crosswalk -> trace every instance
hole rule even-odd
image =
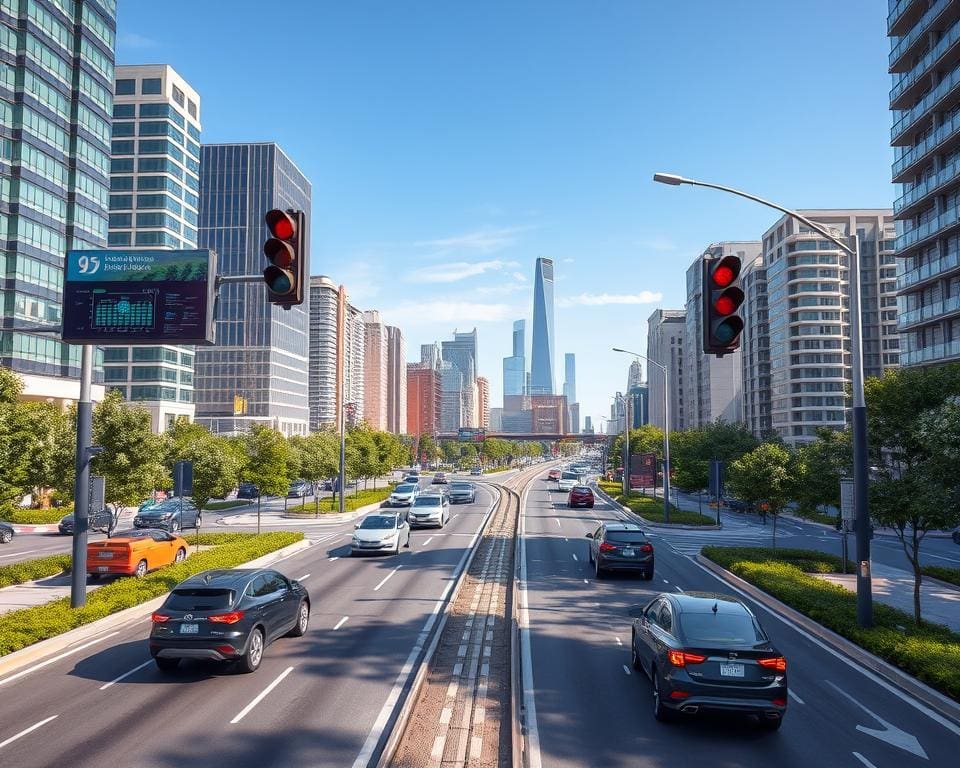
[[[697,555],[704,546],[771,546],[773,529],[772,521],[765,526],[755,524],[743,520],[729,517],[723,520],[723,528],[719,530],[668,530],[652,528],[647,533],[654,542],[663,541],[679,553],[690,556]],[[783,527],[778,525],[777,542],[795,535]]]

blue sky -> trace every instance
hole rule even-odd
[[[479,329],[479,370],[491,380],[493,405],[501,404],[501,358],[510,353],[510,323],[531,314],[534,259],[544,255],[557,261],[556,369],[561,382],[564,351],[577,353],[581,415],[608,415],[611,395],[624,387],[629,359],[609,351],[612,345],[645,352],[646,320],[656,307],[681,307],[685,299],[685,270],[705,245],[718,240],[757,239],[775,218],[772,211],[712,191],[654,185],[651,173],[662,170],[729,184],[798,208],[890,207],[894,195],[890,177],[886,4],[880,0],[671,0],[380,1],[296,0],[273,4],[240,0],[121,0],[118,15],[118,64],[168,63],[201,93],[204,142],[276,140],[313,182],[312,271],[346,284],[356,306],[377,310],[404,330],[411,361],[423,342],[446,338],[455,330]]]

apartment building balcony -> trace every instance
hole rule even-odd
[[[950,0],[937,0],[917,22],[896,39],[888,58],[889,69],[891,73],[902,71],[909,66],[909,57],[915,54],[925,40],[925,36],[933,24],[938,21],[939,17],[946,12],[950,5]],[[896,24],[897,29],[906,28],[907,24]]]
[[[911,180],[911,176],[917,173],[922,163],[928,162],[931,155],[936,151],[945,152],[951,150],[960,144],[960,113],[958,113],[946,121],[936,130],[919,143],[903,153],[894,163],[892,167],[892,181],[896,183],[904,183]]]
[[[960,254],[954,253],[942,257],[910,270],[898,276],[896,282],[896,293],[901,293],[909,289],[914,289],[931,280],[939,279],[960,266]]]
[[[894,123],[891,127],[891,145],[910,145],[913,140],[910,130],[917,126],[922,119],[929,121],[932,117],[932,111],[948,111],[960,98],[960,65],[953,68],[943,79],[918,102],[907,110],[893,110]]]
[[[894,83],[889,95],[891,109],[906,109],[912,106],[921,94],[930,84],[929,76],[933,69],[950,69],[960,58],[960,21],[955,21],[943,34],[942,38],[915,64],[908,70],[895,76]]]
[[[948,318],[960,313],[960,295],[929,304],[907,312],[899,313],[898,318],[898,331],[903,332],[914,326]]]
[[[920,244],[937,236],[946,229],[955,226],[960,218],[960,206],[955,206],[921,225],[902,234],[896,238],[896,249],[899,253],[906,249]]]
[[[905,192],[894,203],[893,210],[895,218],[903,218],[922,207],[932,195],[939,193],[943,188],[960,177],[960,158],[954,160],[937,173],[929,177],[919,184]]]
[[[910,29],[923,12],[925,5],[921,0],[888,0],[888,35],[898,35]]]
[[[960,359],[960,340],[928,345],[920,349],[900,352],[900,366],[922,365],[929,363],[940,363]]]

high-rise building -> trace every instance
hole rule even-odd
[[[580,403],[573,403],[569,405],[570,420],[569,423],[569,434],[580,434]]]
[[[634,359],[630,364],[628,372],[628,379],[627,386],[628,390],[641,385],[643,381],[642,365],[638,359]]]
[[[387,431],[397,434],[405,433],[407,426],[407,390],[406,343],[399,328],[392,326],[386,326],[387,338]]]
[[[509,396],[526,394],[525,339],[525,331],[526,321],[522,319],[513,322],[512,349],[512,355],[503,359],[503,395]]]
[[[254,422],[270,426],[288,435],[306,433],[309,425],[308,375],[309,315],[307,303],[287,309],[269,303],[263,283],[239,283],[222,285],[218,294],[215,346],[197,348],[195,377],[196,419],[221,435],[246,432]],[[247,143],[204,145],[201,150],[201,192],[199,246],[217,251],[220,275],[260,274],[265,263],[262,248],[269,236],[263,216],[273,208],[302,210],[310,220],[311,183],[275,143]],[[244,412],[236,413],[236,397],[242,398]]]
[[[768,300],[769,340],[758,340],[758,348],[768,345],[770,360],[769,389],[762,387],[763,376],[746,380],[748,400],[759,404],[761,411],[768,402],[772,429],[787,443],[795,445],[813,440],[819,427],[843,429],[847,422],[846,386],[852,379],[850,352],[848,256],[820,235],[784,216],[764,233],[763,248]],[[868,377],[882,376],[884,369],[897,366],[896,357],[888,357],[889,341],[897,341],[896,286],[892,253],[886,249],[893,243],[893,222],[890,210],[801,210],[802,215],[842,237],[859,236],[861,259],[861,303],[864,375]],[[754,314],[748,305],[747,316]]]
[[[387,431],[388,373],[387,327],[383,322],[379,311],[369,309],[362,314],[365,330],[364,367],[364,420],[372,430]]]
[[[882,271],[893,274],[892,251],[897,250],[898,336],[882,338],[882,365],[918,366],[960,360],[960,175],[957,150],[960,145],[960,113],[956,110],[960,89],[960,0],[902,0],[890,3],[887,22],[891,45],[888,63],[894,82],[889,98],[893,124],[891,134],[894,156],[892,179],[898,192],[892,208],[898,234],[894,242],[883,241]],[[894,316],[895,306],[883,302],[893,296],[892,292],[880,297],[881,321]]]
[[[62,343],[55,336],[26,333],[15,328],[45,324],[57,329],[62,319],[63,264],[67,250],[103,248],[107,246],[111,126],[114,78],[116,7],[112,0],[63,2],[50,0],[0,1],[0,234],[5,262],[0,338],[0,365],[18,373],[24,380],[24,399],[54,400],[64,404],[79,399],[80,347]],[[98,382],[92,394],[102,400],[103,389]]]
[[[496,433],[502,432],[503,428],[502,418],[503,416],[503,409],[494,407],[490,409],[490,415],[489,430]]]
[[[441,415],[440,432],[444,434],[452,434],[457,432],[461,426],[465,426],[464,409],[465,396],[464,391],[464,376],[459,367],[443,359],[439,365],[439,369],[441,381]]]
[[[553,395],[555,391],[554,382],[554,267],[552,259],[537,258],[535,269],[531,369],[529,395]]]
[[[577,402],[576,393],[576,361],[574,353],[565,353],[564,360],[564,381],[562,389],[562,394],[567,399],[568,408],[572,408],[573,404]],[[568,415],[567,424],[573,424],[572,410]]]
[[[594,434],[594,429],[591,416],[585,416],[584,419],[583,434]]]
[[[479,415],[478,410],[476,379],[477,375],[477,331],[475,327],[472,332],[454,332],[452,340],[445,340],[441,342],[442,350],[442,359],[455,365],[463,375],[463,380],[461,386],[461,396],[463,400],[462,411],[462,420],[459,426],[476,427]]]
[[[481,376],[477,378],[478,398],[478,421],[477,426],[484,429],[489,429],[490,417],[490,402],[489,381],[484,377]]]
[[[439,369],[439,365],[442,358],[440,346],[437,342],[432,342],[434,343],[421,345],[421,364],[432,369]]]
[[[117,66],[113,109],[109,241],[110,247],[165,250],[198,248],[200,141],[200,99],[196,91],[169,65]],[[104,351],[104,380],[109,390],[119,390],[125,398],[149,410],[154,432],[162,432],[178,418],[193,420],[195,412],[193,383],[195,351],[191,346],[165,345],[157,346],[107,347]]]
[[[531,400],[531,407],[532,431],[537,434],[567,434],[569,430],[568,417],[568,405],[565,397],[561,395],[532,395]]]
[[[720,258],[730,255],[738,256],[743,264],[752,261],[760,254],[760,243],[756,241],[743,242],[722,242],[711,244],[696,258],[687,271],[686,335],[684,384],[687,403],[684,413],[687,427],[698,427],[712,423],[719,419],[736,424],[742,417],[742,376],[741,349],[720,358],[704,352],[701,341],[703,334],[702,299],[702,261],[706,258]]]
[[[642,383],[629,387],[628,392],[630,403],[631,429],[636,429],[642,426],[649,424],[649,388],[646,384]]]
[[[441,415],[441,375],[439,370],[419,363],[409,363],[407,367],[407,420],[406,433],[416,437],[423,434],[434,436],[440,431]]]
[[[679,431],[685,429],[684,368],[684,353],[686,330],[686,310],[657,309],[648,318],[647,357],[669,369],[669,391],[670,431]],[[664,374],[658,366],[648,366],[650,373],[648,385],[650,423],[662,429],[666,427],[664,409]],[[699,343],[695,340],[689,343]]]
[[[361,311],[349,304],[345,286],[336,286],[327,276],[312,276],[310,280],[309,394],[310,431],[338,426],[338,410],[343,403],[354,403],[356,421],[363,419],[363,366],[365,334]]]
[[[745,296],[742,311],[745,325],[741,338],[741,348],[743,387],[743,421],[746,429],[758,438],[764,437],[771,429],[769,392],[770,388],[770,365],[768,301],[766,271],[762,255],[742,265],[740,284]]]

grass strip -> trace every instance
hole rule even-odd
[[[955,568],[939,566],[923,566],[921,570],[923,574],[960,587],[960,568]]]
[[[622,492],[622,484],[612,481],[598,480],[598,487],[621,504],[628,507],[635,513],[652,523],[665,523],[663,500],[643,495],[636,491],[632,491],[629,497],[623,497]],[[716,519],[700,513],[681,510],[674,505],[670,503],[670,524],[701,526],[716,525]]]
[[[70,554],[59,554],[30,559],[16,563],[0,566],[0,588],[21,584],[26,582],[55,576],[70,571],[72,559]]]
[[[364,506],[384,501],[392,492],[395,486],[391,485],[385,488],[359,490],[354,494],[345,496],[345,511],[354,511]],[[286,514],[310,516],[317,512],[317,501],[311,501],[288,508]],[[319,500],[319,513],[324,514],[339,512],[339,498],[334,505],[334,497],[330,496]]]

